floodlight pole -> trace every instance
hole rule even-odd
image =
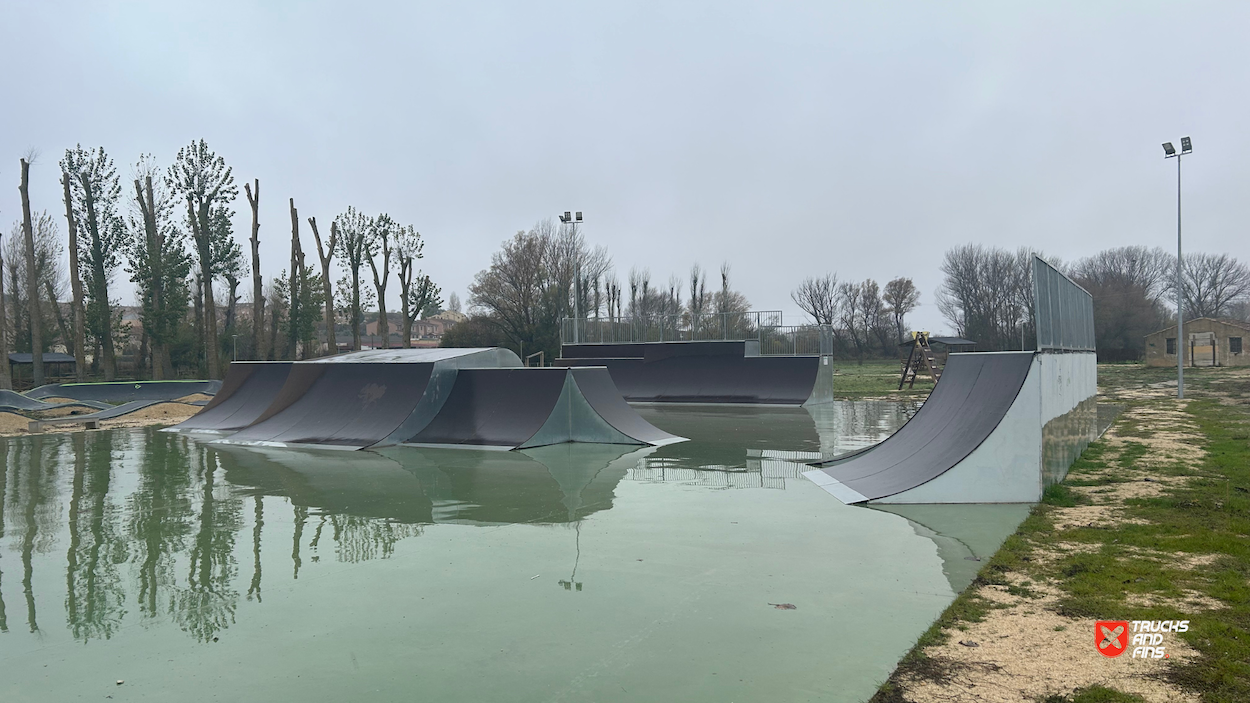
[[[1184,137],[1181,142],[1182,146],[1180,151],[1174,150],[1170,142],[1164,144],[1165,158],[1177,158],[1177,257],[1176,280],[1177,328],[1176,346],[1177,350],[1178,399],[1184,399],[1184,366],[1185,350],[1183,305],[1184,301],[1183,283],[1182,236],[1181,157],[1192,152],[1192,144],[1189,137]]]
[[[574,298],[573,341],[574,345],[580,343],[580,328],[581,324],[580,309],[581,262],[579,257],[575,264]],[[578,211],[575,219],[571,212],[567,211],[562,215],[558,216],[561,222],[570,226],[573,235],[576,235],[576,227],[582,220],[582,213]]]

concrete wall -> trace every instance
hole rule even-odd
[[[1250,326],[1244,327],[1209,318],[1200,318],[1185,322],[1184,331],[1187,339],[1193,334],[1213,333],[1216,341],[1214,359],[1216,366],[1250,366],[1250,335]],[[1171,327],[1146,336],[1145,365],[1159,367],[1176,366],[1177,362],[1176,354],[1167,354],[1166,339],[1176,337],[1176,326]],[[1242,351],[1239,355],[1230,353],[1229,337],[1238,337],[1242,339]],[[1187,346],[1185,351],[1187,367],[1194,364]]]

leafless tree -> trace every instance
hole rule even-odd
[[[329,354],[336,354],[338,350],[335,329],[334,303],[333,290],[330,275],[330,264],[336,249],[338,238],[337,223],[332,221],[329,240],[324,247],[320,236],[315,217],[310,217],[308,220],[314,234],[322,275],[323,294],[325,299],[324,312],[324,323],[326,327],[327,343],[327,350]]]
[[[395,249],[399,264],[398,274],[400,287],[402,329],[401,346],[410,349],[413,320],[431,300],[434,286],[428,277],[416,269],[416,261],[423,258],[424,241],[411,225],[398,228],[395,244]]]
[[[462,311],[461,301],[459,295],[453,291],[448,295],[447,309],[452,312],[461,313]]]
[[[1146,335],[1164,326],[1166,315],[1164,301],[1172,279],[1170,274],[1175,269],[1175,258],[1158,248],[1150,249],[1139,245],[1105,250],[1075,262],[1067,273],[1092,296],[1096,340],[1100,360],[1137,360],[1144,351]]]
[[[63,247],[55,219],[46,212],[32,213],[31,224],[33,246],[35,254],[33,268],[28,258],[24,232],[24,221],[15,222],[11,234],[5,244],[4,260],[7,267],[5,274],[9,287],[6,299],[10,308],[5,315],[12,327],[9,333],[14,347],[21,352],[33,348],[33,327],[36,323],[32,318],[38,313],[40,319],[36,322],[45,333],[43,341],[50,348],[56,341],[56,329],[64,327],[60,340],[68,346],[72,338],[67,325],[61,325],[60,311],[55,302],[64,294],[65,278],[61,262]],[[35,272],[35,290],[39,305],[31,305],[29,297],[32,288],[29,277],[32,267]]]
[[[836,273],[830,272],[821,276],[805,278],[791,293],[792,300],[819,325],[833,325],[837,314],[837,303],[838,281]]]
[[[1001,249],[968,244],[947,251],[941,269],[945,275],[937,300],[938,308],[955,327],[959,335],[977,342],[982,349],[994,350],[1020,349],[1031,335],[1032,284],[1031,277],[1033,251],[1023,248],[1014,253]]]
[[[849,339],[855,351],[856,357],[862,362],[867,341],[867,336],[860,322],[860,298],[863,292],[862,286],[851,282],[843,282],[838,284],[836,309],[838,314],[836,327],[841,329]]]
[[[260,270],[259,243],[259,207],[260,193],[259,180],[255,178],[252,185],[244,183],[244,190],[252,212],[251,237],[250,235],[253,289],[252,294],[253,317],[252,322],[254,342],[257,358],[266,360],[268,352],[265,343],[266,338],[264,321],[265,299],[262,276]]]
[[[372,219],[368,242],[369,252],[368,262],[373,276],[379,310],[378,331],[384,348],[389,348],[389,325],[386,308],[386,293],[390,271],[392,253],[396,238],[401,226],[388,215],[384,213]],[[379,257],[381,261],[380,272],[378,262]]]
[[[1227,315],[1235,302],[1250,298],[1250,267],[1227,254],[1194,253],[1184,256],[1182,267],[1186,318],[1206,317],[1217,318]]]
[[[896,342],[901,343],[904,339],[905,327],[905,317],[919,305],[920,293],[910,278],[900,277],[887,282],[882,297],[888,312],[892,317],[896,335]]]
[[[23,217],[23,231],[25,244],[27,271],[27,287],[26,291],[31,323],[33,382],[36,388],[44,383],[44,376],[42,334],[36,257],[29,194],[29,170],[30,162],[23,157],[20,161],[21,178],[19,187]]]

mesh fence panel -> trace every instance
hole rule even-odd
[[[1033,277],[1037,350],[1046,349],[1072,351],[1095,351],[1094,326],[1092,296],[1051,265],[1036,256],[1033,262]]]

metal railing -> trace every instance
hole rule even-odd
[[[713,313],[696,316],[685,314],[663,314],[641,315],[618,318],[563,318],[561,326],[561,344],[593,344],[682,341],[757,341],[762,339],[763,330],[781,327],[783,314],[779,311],[749,311],[745,312]]]
[[[698,341],[744,341],[748,343],[748,354],[766,356],[784,356],[829,355],[833,353],[834,341],[832,327],[824,325],[807,325],[787,326],[782,324],[782,313],[778,311],[752,311],[741,313],[717,313],[693,318],[689,315],[660,315],[630,319],[589,318],[585,319],[565,318],[561,323],[561,344],[595,344]]]

